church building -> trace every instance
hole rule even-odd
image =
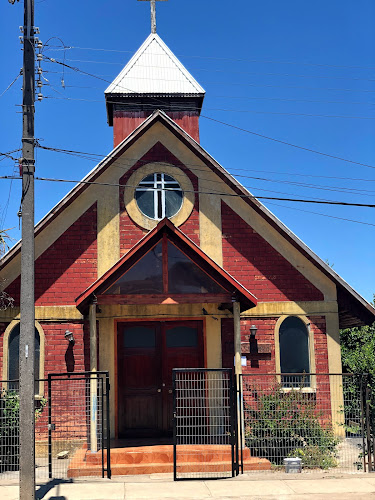
[[[169,434],[172,427],[172,368],[236,368],[236,373],[342,373],[339,329],[373,323],[375,310],[224,168],[200,144],[199,122],[205,91],[156,33],[151,33],[120,73],[105,91],[108,125],[113,128],[113,150],[35,226],[35,252],[36,364],[39,378],[44,379],[50,372],[109,371],[111,433],[114,438],[138,437]],[[3,380],[18,379],[18,366],[21,241],[0,260],[1,277],[7,282],[5,290],[14,300],[14,307],[0,312],[0,369]],[[41,382],[35,393],[42,395],[44,387]]]

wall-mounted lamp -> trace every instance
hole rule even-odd
[[[67,341],[73,345],[75,344],[75,340],[73,334],[74,333],[66,329],[64,336]]]
[[[255,338],[257,331],[257,326],[253,325],[251,325],[250,330],[250,338]]]

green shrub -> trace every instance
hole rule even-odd
[[[283,391],[281,385],[276,385],[265,392],[252,387],[249,392],[254,403],[245,403],[245,444],[251,451],[252,455],[266,458],[276,465],[282,465],[285,457],[299,456],[305,466],[324,468],[336,466],[335,452],[338,441],[335,437],[330,424],[323,425],[324,415],[316,409],[316,405],[314,399],[315,395],[304,392],[299,388],[288,391]]]
[[[0,472],[19,469],[19,396],[17,391],[13,390],[3,390],[0,395]],[[46,398],[43,398],[38,401],[35,411],[35,422],[39,419],[47,402]]]
[[[5,390],[1,392],[0,403],[0,471],[3,472],[7,470],[19,470],[19,398],[17,392],[13,390]]]

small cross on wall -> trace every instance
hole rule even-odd
[[[148,1],[150,2],[151,12],[151,33],[156,33],[156,9],[155,2],[158,1],[169,1],[167,0],[137,0],[140,1]]]

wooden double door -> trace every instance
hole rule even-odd
[[[145,437],[159,436],[172,433],[173,419],[172,368],[191,368],[204,367],[203,332],[201,321],[167,321],[157,322],[118,323],[117,340],[118,362],[118,437]]]

